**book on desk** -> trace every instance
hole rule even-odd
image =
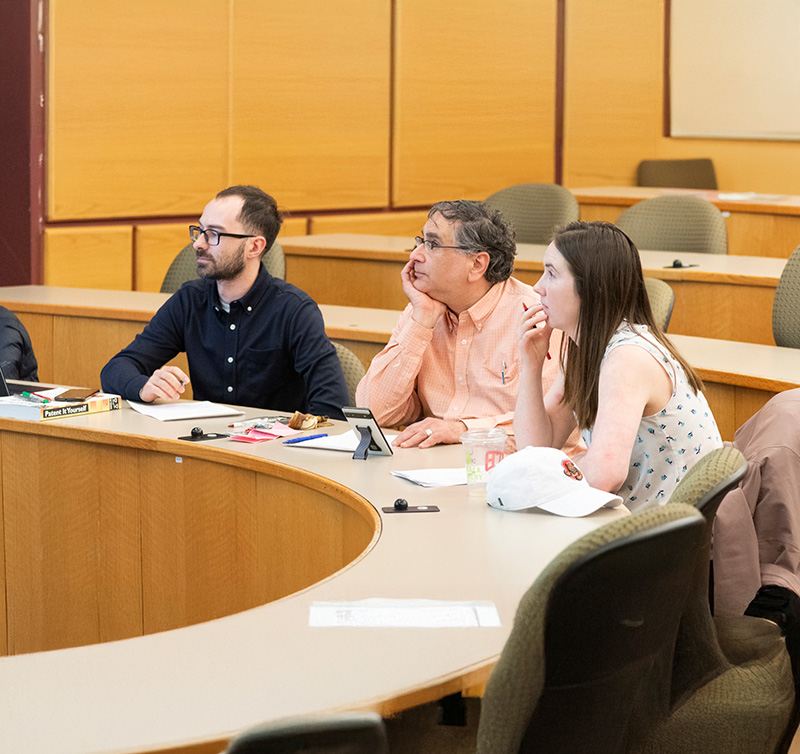
[[[121,401],[119,395],[98,393],[84,401],[60,401],[55,397],[44,402],[30,400],[20,395],[12,395],[0,398],[0,417],[12,418],[33,421],[40,421],[120,409]]]

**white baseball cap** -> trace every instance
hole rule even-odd
[[[615,507],[622,504],[622,498],[617,495],[591,487],[576,464],[560,449],[529,446],[506,457],[488,474],[487,491],[487,501],[490,506],[506,510],[518,510],[536,507],[554,514],[570,517],[580,517],[590,514],[602,507]]]

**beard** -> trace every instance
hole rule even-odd
[[[237,248],[233,251],[216,259],[212,257],[203,255],[198,255],[197,273],[200,278],[206,278],[221,281],[229,281],[233,280],[239,276],[245,268],[245,259],[244,254],[245,240],[243,240]],[[205,264],[200,264],[200,259],[205,260]]]

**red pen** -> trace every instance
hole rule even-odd
[[[523,300],[522,304],[524,311],[528,312],[528,308],[524,301]],[[547,359],[550,360],[551,358],[549,351],[548,351],[546,355]],[[536,326],[534,323],[533,327],[535,330]]]

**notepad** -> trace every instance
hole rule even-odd
[[[207,401],[182,401],[158,403],[143,403],[129,400],[128,403],[131,408],[140,413],[162,421],[185,420],[241,415],[246,412],[232,407]]]

